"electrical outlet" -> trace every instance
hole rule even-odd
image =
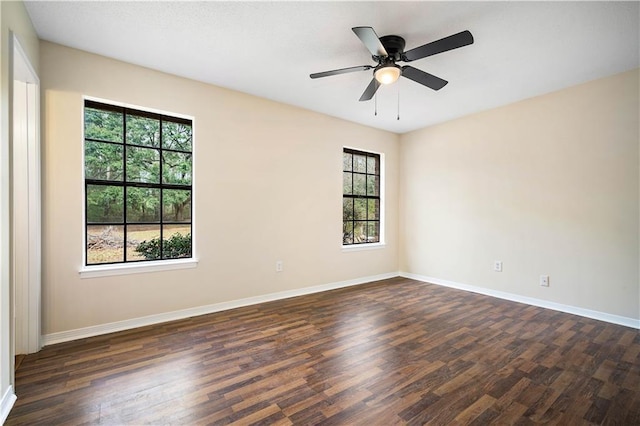
[[[279,260],[280,261],[276,261],[276,272],[282,272],[283,270],[283,261]]]
[[[502,261],[495,261],[494,264],[494,271],[497,272],[502,272]]]
[[[540,280],[539,282],[540,286],[549,287],[549,276],[547,275],[542,275],[540,276]]]

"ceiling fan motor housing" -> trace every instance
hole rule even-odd
[[[388,59],[389,57],[393,62],[402,60],[402,56],[404,52],[405,45],[405,41],[402,37],[395,35],[389,35],[380,37],[380,41],[384,47],[388,54]],[[383,58],[374,56],[373,59],[379,62]]]

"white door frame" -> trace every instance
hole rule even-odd
[[[39,79],[15,34],[12,38],[13,44],[12,118],[11,153],[11,237],[12,269],[11,280],[13,314],[12,319],[12,343],[13,355],[33,353],[41,350],[41,181],[40,142],[40,90]]]

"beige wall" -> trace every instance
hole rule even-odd
[[[400,216],[402,246],[400,268],[404,272],[490,289],[635,319],[640,319],[639,254],[639,71],[635,70],[403,135],[401,139]],[[541,274],[550,275],[550,288],[539,287],[538,281]],[[495,259],[503,261],[504,272],[492,272]]]
[[[42,41],[44,224],[43,334],[48,334],[272,293],[401,271],[631,318],[640,318],[639,266],[640,180],[639,174],[638,71],[622,74],[400,136],[265,100],[138,67]],[[89,279],[79,279],[83,246],[82,150],[81,129],[83,95],[194,116],[196,141],[196,233],[198,265],[196,269]],[[386,249],[343,253],[340,247],[340,158],[343,145],[381,152],[387,157]],[[551,287],[543,288],[537,284],[540,274],[551,275]],[[283,259],[286,271],[276,275],[274,261]],[[504,272],[492,272],[493,260],[504,262]]]
[[[396,272],[398,264],[398,136],[289,106],[150,70],[46,42],[41,42],[44,180],[43,267],[43,335],[277,292]],[[198,267],[193,269],[88,279],[80,279],[78,272],[82,266],[83,248],[83,210],[82,121],[83,95],[193,116],[195,139],[195,208]],[[345,145],[384,153],[386,161],[387,198],[385,202],[387,246],[383,249],[345,253],[341,249],[341,185],[342,149]],[[275,260],[284,260],[284,273],[275,273]]]
[[[8,399],[11,395],[7,394],[12,382],[13,359],[14,355],[10,339],[11,319],[10,268],[10,213],[11,209],[10,198],[10,180],[11,110],[11,88],[13,71],[12,52],[14,35],[17,39],[28,57],[35,71],[38,72],[39,47],[36,34],[22,2],[13,2],[1,1],[0,6],[0,158],[0,338],[0,404],[3,410],[8,407]],[[0,422],[6,413],[0,411]]]

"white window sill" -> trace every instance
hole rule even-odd
[[[382,249],[386,247],[386,243],[362,243],[364,244],[344,245],[342,247],[342,251],[345,252],[360,251],[371,250]]]
[[[191,258],[189,259],[182,259],[132,263],[86,266],[80,269],[79,273],[81,279],[102,277],[120,275],[124,275],[172,270],[186,269],[195,268],[198,263],[197,259]]]

